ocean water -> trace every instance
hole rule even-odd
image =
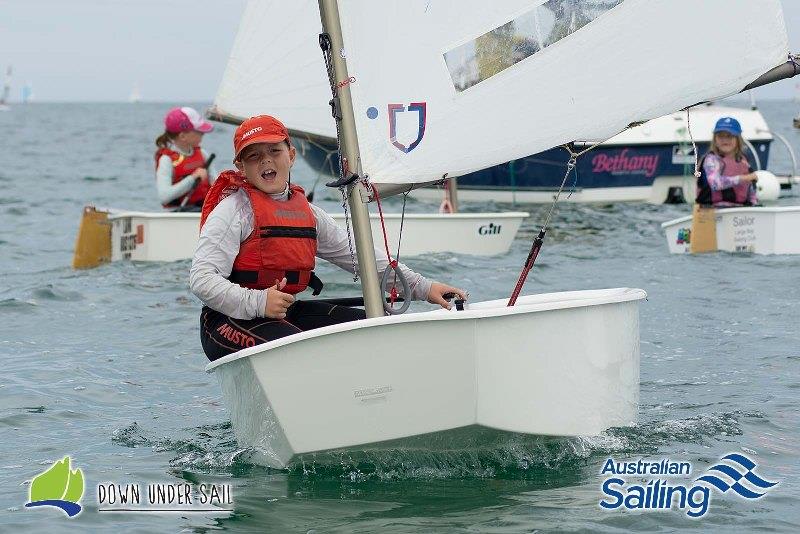
[[[477,454],[395,453],[358,458],[344,457],[331,466],[300,463],[286,470],[272,470],[247,463],[247,454],[237,447],[216,378],[203,372],[206,361],[199,342],[199,303],[187,288],[189,261],[154,265],[123,262],[78,272],[69,268],[81,210],[85,204],[158,211],[152,172],[152,149],[167,104],[33,104],[0,114],[0,356],[0,531],[161,532],[225,530],[235,532],[384,532],[681,531],[798,531],[800,487],[800,257],[715,254],[694,257],[669,255],[659,223],[689,212],[686,206],[614,205],[560,205],[526,293],[627,286],[644,288],[650,297],[641,306],[641,399],[638,425],[583,439],[513,439]],[[758,474],[781,483],[758,501],[715,494],[708,515],[693,521],[683,511],[641,512],[603,511],[600,470],[605,460],[670,459],[693,462],[699,471],[729,452],[743,452],[756,461]],[[235,504],[230,515],[99,513],[94,489],[102,482],[178,482],[231,484]],[[532,205],[531,213],[508,255],[492,259],[446,254],[407,259],[411,266],[426,275],[464,287],[478,300],[508,296],[547,208]],[[66,454],[86,477],[83,514],[71,520],[55,509],[25,509],[30,479]],[[762,102],[761,109],[773,129],[787,136],[800,155],[800,132],[790,127],[795,106],[788,102]],[[231,160],[232,126],[219,125],[203,144],[217,155],[218,169]],[[358,294],[358,289],[341,270],[322,265],[328,296]],[[295,168],[293,180],[308,186],[316,175],[301,162]],[[771,168],[788,169],[788,155],[775,143]],[[431,210],[436,206],[411,201],[410,211]],[[321,200],[323,206],[339,212],[337,202]]]

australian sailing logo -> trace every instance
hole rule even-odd
[[[62,509],[69,517],[73,517],[80,513],[82,508],[79,502],[84,492],[84,480],[82,471],[78,469],[72,470],[70,457],[68,456],[56,462],[49,468],[35,477],[30,484],[29,493],[29,502],[24,506],[29,507],[52,506]]]
[[[404,153],[408,153],[418,146],[425,134],[426,122],[426,102],[410,103],[407,107],[403,104],[388,104],[388,109],[389,131],[390,140],[394,146]],[[397,138],[397,115],[404,112],[416,112],[418,115],[418,120],[416,125],[416,138],[407,144],[401,143]]]
[[[683,510],[691,518],[702,518],[709,510],[713,489],[725,494],[729,492],[743,499],[758,499],[766,495],[768,490],[779,483],[766,480],[754,472],[757,466],[750,458],[738,453],[731,453],[721,458],[720,462],[708,468],[707,472],[691,481],[673,483],[669,478],[692,475],[692,465],[688,462],[673,462],[666,458],[658,462],[636,461],[618,462],[611,458],[606,459],[600,474],[610,476],[600,485],[604,496],[598,505],[607,510],[621,509],[647,511]],[[636,482],[629,484],[623,476],[636,476]]]

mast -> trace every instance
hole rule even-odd
[[[378,277],[369,214],[365,201],[370,196],[358,179],[347,185],[348,201],[351,213],[365,308],[367,318],[384,316],[383,295]],[[349,85],[345,84],[337,89],[338,107],[341,117],[337,117],[341,155],[348,163],[350,171],[362,175],[359,147]],[[318,0],[323,30],[330,37],[331,49],[331,57],[335,79],[330,81],[332,86],[337,86],[337,80],[349,80],[346,62],[346,52],[344,47],[340,23],[337,0]]]

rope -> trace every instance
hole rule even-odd
[[[401,213],[400,229],[399,230],[397,251],[396,260],[399,261],[400,255],[400,251],[402,240],[402,235],[404,223],[404,219],[406,207],[406,204],[409,193],[407,190],[403,195],[403,203]]]
[[[395,258],[396,262],[399,262],[400,256],[400,251],[402,240],[402,235],[404,223],[404,219],[406,206],[406,202],[408,197],[409,192],[407,190],[403,195],[403,204],[401,212],[401,218],[398,238],[397,253]],[[397,271],[395,270],[393,283],[393,287],[396,287],[397,283]]]
[[[788,56],[788,61],[792,63],[794,70],[794,76],[796,76],[799,72],[800,74],[800,63],[798,63],[798,59],[800,59],[800,55],[790,54]]]
[[[554,198],[546,217],[545,222],[541,228],[539,233],[532,243],[532,246],[514,289],[506,306],[514,306],[528,276],[534,265],[543,244],[544,238],[554,211],[570,173],[574,170],[577,162],[577,158],[588,152],[607,140],[603,140],[593,144],[581,151],[576,153],[570,145],[564,145],[563,148],[568,152],[570,157],[566,165],[566,171],[561,184]]]
[[[570,158],[567,163],[567,170],[560,186],[548,212],[543,229],[547,228],[555,207],[563,190],[569,174],[575,167],[577,162],[577,158],[583,155],[606,141],[607,140],[600,141],[593,144],[581,151],[576,153],[569,145],[563,145],[563,148],[569,152]]]
[[[369,186],[375,198],[379,213],[382,230],[384,244],[387,257],[390,267],[395,270],[398,265],[398,261],[392,259],[389,248],[387,234],[379,194],[377,189],[373,184],[369,183]],[[393,305],[399,295],[395,283],[392,287],[390,291],[390,304]],[[395,281],[396,283],[396,272],[395,274]]]
[[[358,282],[358,272],[353,248],[351,230],[349,222],[348,199],[347,191],[345,187],[341,187],[340,191],[342,195],[342,205],[345,217],[345,221],[348,243],[353,271],[353,281]]]
[[[337,100],[337,90],[335,80],[335,75],[333,63],[331,57],[331,42],[328,34],[322,33],[319,37],[319,43],[322,50],[328,76],[332,96],[331,105]],[[348,245],[350,253],[353,270],[353,281],[358,282],[358,273],[353,243],[351,233],[349,211],[347,206],[348,202],[347,185],[342,185],[339,188],[343,200],[342,204],[345,217],[345,223],[348,239]],[[347,164],[346,159],[342,156],[341,143],[340,121],[335,112],[334,107],[334,119],[336,130],[337,153],[340,155],[339,160],[339,180],[342,181],[344,176]]]
[[[385,227],[384,218],[382,210],[382,207],[377,189],[373,184],[369,184],[370,187],[375,198],[379,213],[383,236],[383,239],[386,253],[391,265],[392,261],[389,249],[387,233]]]
[[[450,196],[449,180],[445,180],[444,183],[443,195],[443,199],[440,205],[439,209],[439,213],[448,214],[453,213],[454,211]]]
[[[687,119],[687,128],[693,148],[694,154],[694,175],[696,179],[700,179],[701,173],[699,167],[699,160],[697,146],[693,137],[691,130],[690,115],[689,108],[686,109]]]

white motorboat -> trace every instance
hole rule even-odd
[[[560,10],[541,0],[517,0],[499,3],[471,0],[413,3],[319,0],[323,47],[334,99],[341,151],[358,178],[347,185],[367,319],[297,334],[244,349],[209,364],[206,371],[217,374],[239,444],[252,449],[255,461],[278,468],[287,466],[297,454],[391,446],[411,438],[418,447],[427,437],[476,426],[502,432],[571,436],[597,434],[610,427],[633,424],[637,416],[639,361],[638,304],[646,294],[635,288],[528,295],[513,302],[524,280],[524,271],[510,300],[470,303],[464,311],[437,311],[385,317],[366,205],[374,188],[399,190],[484,168],[579,139],[607,139],[642,120],[741,91],[785,71],[788,46],[779,0],[750,3],[636,0],[569,3]],[[233,56],[253,42],[274,36],[295,51],[308,39],[316,40],[317,26],[301,32],[278,32],[283,21],[305,18],[311,2],[282,2],[266,14],[260,2],[250,1],[243,18],[260,31],[237,37]],[[253,69],[269,81],[316,66],[271,53],[236,69]],[[545,221],[525,268],[532,266],[547,227]],[[738,54],[716,54],[721,41]],[[681,27],[686,39],[674,39],[673,28]],[[268,82],[261,98],[270,101]]]
[[[739,207],[719,209],[715,210],[717,249],[721,251],[763,254],[800,254],[800,206],[788,207]],[[665,233],[670,253],[679,254],[691,252],[692,216],[690,215],[662,223],[661,227]]]
[[[129,260],[151,262],[166,262],[189,259],[193,256],[199,237],[200,213],[140,212],[87,207],[84,211],[83,219],[76,244],[76,267],[93,267],[107,261]],[[402,226],[402,245],[399,251],[402,257],[436,253],[448,253],[490,256],[508,253],[522,221],[530,215],[525,212],[501,212],[497,213],[462,213],[448,214],[430,213],[384,214],[384,225],[392,251],[396,251]],[[377,214],[370,217],[374,241],[382,244],[383,234],[380,218]],[[345,227],[345,215],[341,213],[331,215],[340,226]]]

